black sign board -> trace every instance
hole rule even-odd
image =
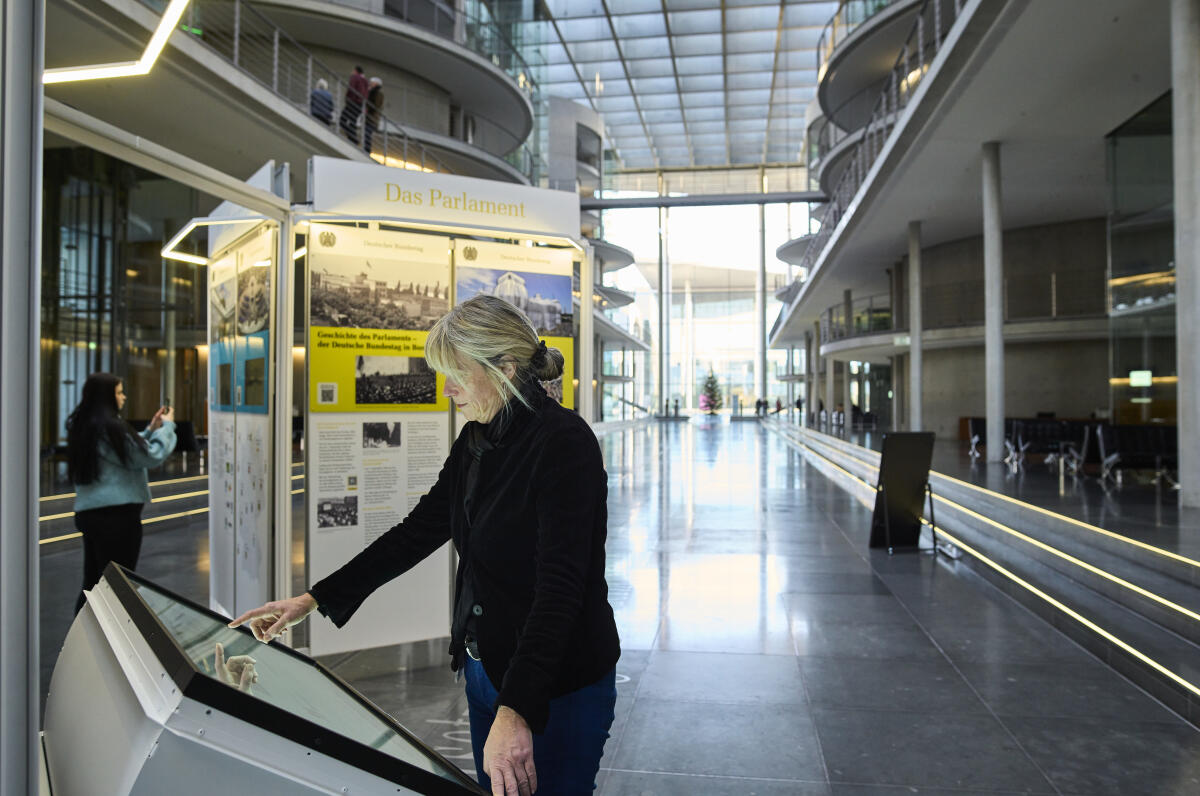
[[[917,548],[920,536],[922,515],[935,435],[931,432],[884,433],[876,500],[872,520],[869,547],[874,548]]]

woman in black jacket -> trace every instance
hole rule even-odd
[[[444,391],[468,420],[435,483],[408,516],[335,573],[313,585],[305,595],[271,603],[240,616],[230,626],[248,622],[256,637],[267,642],[317,609],[342,627],[372,591],[404,572],[452,539],[459,556],[449,652],[452,670],[465,672],[476,770],[481,784],[496,794],[529,794],[537,790],[557,796],[591,793],[615,705],[615,664],[621,652],[604,576],[607,480],[597,439],[585,421],[549,398],[540,383],[562,376],[563,355],[539,341],[527,317],[499,298],[480,295],[454,308],[433,327],[426,342],[426,358],[446,379]]]

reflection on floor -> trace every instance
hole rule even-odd
[[[948,561],[910,555],[891,558],[866,549],[869,512],[813,469],[778,437],[754,424],[694,421],[635,427],[603,437],[610,480],[609,583],[623,641],[617,719],[602,764],[599,794],[897,794],[901,793],[1190,794],[1200,792],[1200,733],[974,575]],[[380,673],[381,654],[350,656],[338,669],[345,678],[462,767],[472,771],[465,698],[446,668]],[[200,601],[206,600],[206,542],[201,522],[146,538],[141,572]],[[43,557],[43,630],[68,621],[79,569],[78,552],[67,551]]]

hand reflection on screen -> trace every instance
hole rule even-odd
[[[258,675],[255,669],[256,660],[248,655],[238,655],[225,659],[224,648],[221,642],[216,642],[214,653],[214,669],[219,680],[244,692],[251,693],[251,684],[258,682]]]

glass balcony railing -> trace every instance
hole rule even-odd
[[[843,0],[837,11],[824,28],[817,46],[817,66],[819,79],[823,78],[833,52],[847,37],[863,23],[888,7],[904,0]]]
[[[895,329],[890,294],[880,294],[852,300],[848,315],[845,303],[828,308],[821,316],[820,324],[822,344],[842,339],[891,331]]]

